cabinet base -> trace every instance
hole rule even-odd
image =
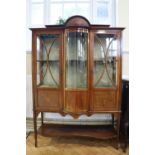
[[[112,125],[68,125],[50,124],[43,124],[39,129],[38,133],[44,136],[50,137],[55,136],[76,136],[87,137],[91,137],[101,139],[106,139],[115,138],[117,137],[117,133],[115,129]]]

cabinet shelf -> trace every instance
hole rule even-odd
[[[49,61],[45,60],[37,60],[37,62],[44,63],[48,63],[46,62],[53,63],[59,62],[59,60],[47,60]],[[77,62],[82,62],[86,63],[88,61],[86,60],[66,60],[66,62],[74,63]],[[106,63],[102,61],[104,60],[94,60],[94,63]],[[109,62],[111,61],[107,61],[107,63],[114,63],[114,61]],[[117,61],[116,59],[115,62]]]
[[[58,62],[60,60],[37,60],[37,62],[44,62],[42,63],[51,62]]]
[[[65,61],[81,61],[86,62],[88,60],[81,60],[73,59],[69,59]]]
[[[102,61],[104,60],[94,60],[94,63],[105,63],[105,62]],[[106,63],[115,63],[114,62],[114,61],[106,61]]]
[[[41,84],[36,87],[41,88],[45,88],[43,87],[48,88],[58,88],[56,86],[50,85]]]
[[[112,125],[69,125],[51,124],[43,124],[39,129],[39,133],[45,136],[73,136],[90,137],[102,139],[116,138],[117,137],[117,133],[115,129]]]

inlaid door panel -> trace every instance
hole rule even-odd
[[[65,104],[64,111],[71,112],[75,112],[76,102],[77,96],[77,92],[75,91],[65,91]]]
[[[88,111],[88,102],[89,100],[88,95],[88,91],[65,91],[65,111],[73,113],[77,113],[86,112]]]
[[[116,108],[116,95],[115,91],[94,91],[93,96],[93,105],[91,106],[91,110],[94,111],[108,111],[115,110]]]
[[[54,110],[58,110],[58,111],[62,108],[61,105],[61,101],[62,103],[61,99],[61,95],[59,91],[58,90],[38,89],[37,98],[38,102],[37,107],[42,108],[40,107],[47,108],[52,108]]]
[[[80,91],[78,92],[77,93],[77,97],[76,112],[78,113],[83,112],[87,112],[88,110],[89,99],[88,96],[88,91]]]

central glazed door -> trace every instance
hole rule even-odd
[[[65,73],[65,80],[64,78],[65,84],[65,93],[64,98],[65,96],[65,102],[64,111],[66,112],[78,114],[81,113],[86,113],[88,110],[88,105],[89,99],[88,92],[89,88],[88,79],[89,78],[88,71],[88,29],[79,28],[77,29],[66,29],[65,34],[65,61],[64,59],[65,65],[64,64],[65,68],[64,67]]]

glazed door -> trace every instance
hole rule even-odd
[[[65,109],[63,109],[67,112],[74,113],[78,113],[87,112],[88,110],[88,30],[86,29],[67,29],[65,33]]]
[[[91,58],[92,64],[92,72],[91,77],[92,81],[91,88],[91,98],[92,96],[91,109],[93,111],[98,111],[96,112],[107,111],[116,110],[117,106],[117,101],[118,81],[118,63],[119,59],[118,54],[119,54],[118,45],[117,35],[115,34],[101,33],[103,32],[97,33],[99,32],[93,32],[92,34],[91,32],[92,40],[92,51],[91,49],[92,55],[92,60]]]
[[[47,109],[47,110],[58,111],[62,108],[62,102],[63,96],[62,98],[63,93],[62,80],[62,34],[59,32],[48,32],[46,33],[41,33],[37,34],[36,40],[37,46],[36,45],[37,51],[36,62],[37,66],[36,70],[37,70],[36,74],[37,84],[37,107]]]

